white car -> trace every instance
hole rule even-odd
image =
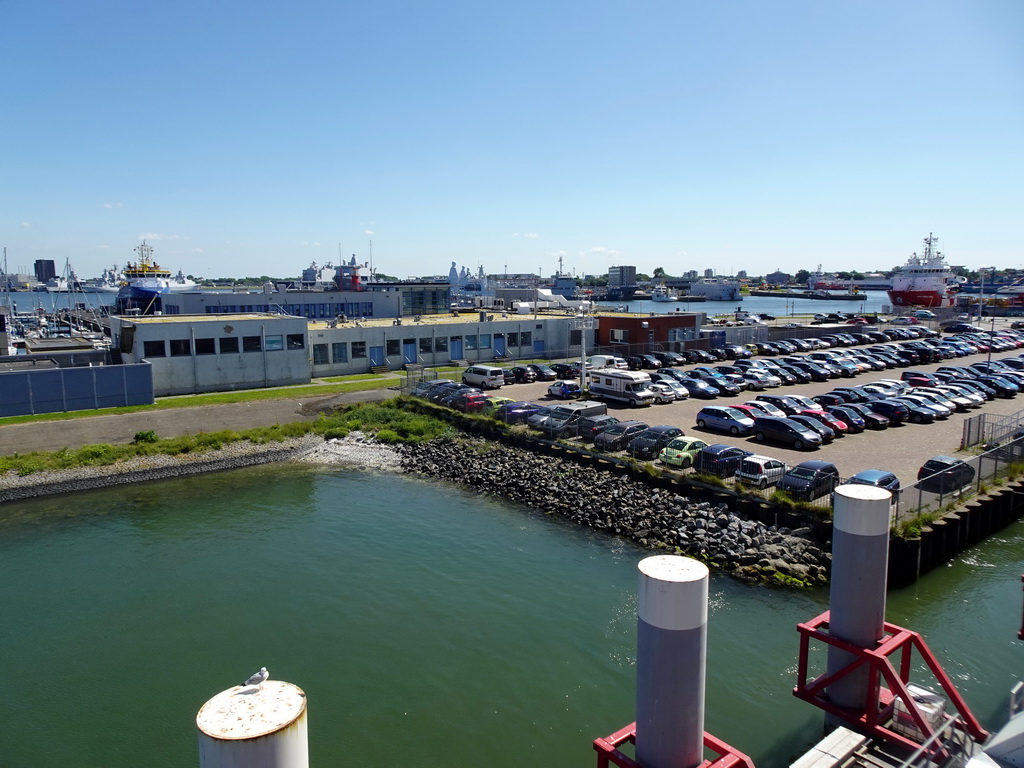
[[[677,398],[674,391],[669,385],[659,382],[652,382],[646,386],[655,393],[655,401],[659,403],[669,403],[674,402]]]
[[[665,386],[672,390],[677,400],[686,400],[689,396],[689,392],[677,381],[666,376],[655,382]]]

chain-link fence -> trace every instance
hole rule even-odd
[[[968,418],[964,422],[960,448],[965,449],[978,445],[993,446],[1021,436],[1020,432],[1024,427],[1024,411],[1019,411],[1014,414],[1008,415],[1002,415],[982,413]]]

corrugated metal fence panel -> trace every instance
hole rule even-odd
[[[126,400],[126,405],[145,405],[155,403],[152,367],[149,363],[140,363],[122,367],[125,375],[124,382],[124,388]]]
[[[974,416],[968,417],[964,422],[960,449],[962,450],[983,442],[984,428],[986,418],[986,414],[982,413]]]
[[[0,416],[4,417],[26,415],[33,413],[32,409],[30,381],[28,372],[21,371],[17,372],[7,372],[0,374]]]
[[[121,366],[100,366],[8,372],[0,373],[0,417],[82,410],[130,405],[145,405],[154,403],[152,372],[150,364],[140,363]]]
[[[30,372],[33,413],[47,413],[62,412],[67,410],[62,369],[50,369]]]

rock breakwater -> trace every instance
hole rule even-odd
[[[831,556],[809,537],[809,528],[791,530],[740,517],[723,506],[715,506],[626,477],[481,440],[439,441],[401,447],[401,467],[408,472],[458,483],[607,533],[626,537],[645,547],[662,548],[701,559],[738,577],[753,581],[793,581],[811,585],[827,582]]]

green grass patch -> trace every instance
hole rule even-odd
[[[385,443],[417,442],[455,435],[455,430],[447,421],[410,409],[407,399],[398,398],[380,403],[360,403],[343,407],[330,416],[322,416],[313,421],[302,421],[238,431],[228,430],[161,439],[153,431],[138,432],[131,443],[118,445],[94,444],[77,449],[66,448],[53,452],[38,452],[0,456],[0,472],[13,471],[21,475],[79,467],[108,465],[142,456],[200,454],[215,451],[231,443],[242,441],[263,445],[300,437],[313,433],[328,439],[342,438],[354,430],[370,433]]]

